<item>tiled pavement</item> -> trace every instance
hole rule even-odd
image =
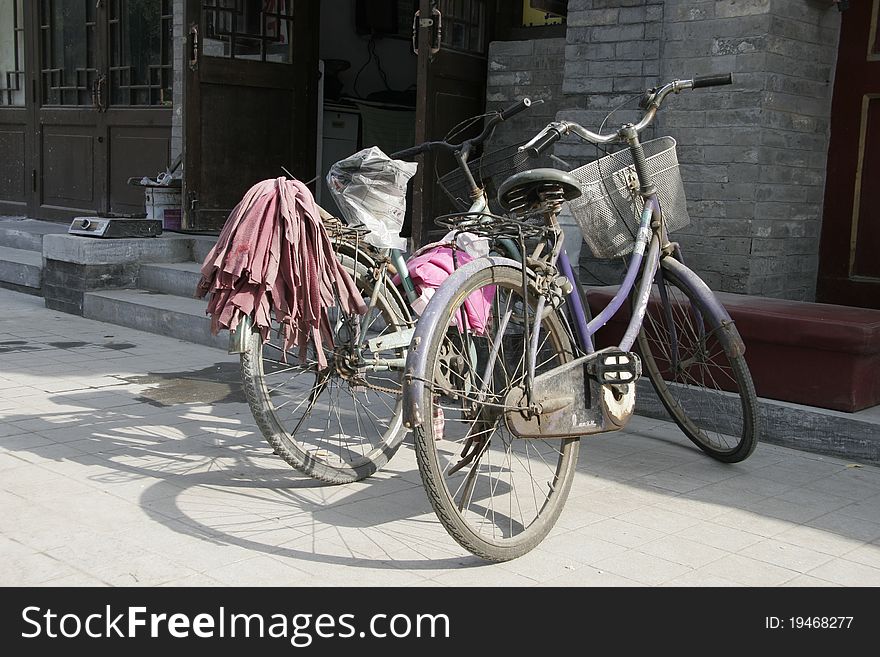
[[[541,546],[520,560],[489,566],[458,547],[435,518],[421,486],[412,450],[405,445],[383,472],[365,482],[339,487],[326,487],[296,474],[266,447],[235,384],[235,359],[224,352],[46,310],[40,298],[0,291],[0,585],[172,585],[655,586],[880,586],[880,469],[762,443],[746,462],[728,467],[703,456],[669,423],[635,417],[625,432],[586,439],[570,499],[556,528]]]

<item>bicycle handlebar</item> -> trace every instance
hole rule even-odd
[[[603,135],[591,131],[574,122],[562,121],[550,123],[530,141],[518,149],[532,155],[539,155],[566,134],[573,133],[585,140],[597,144],[606,144],[627,141],[651,124],[666,97],[671,93],[679,93],[684,90],[714,86],[732,84],[732,75],[726,74],[703,76],[690,80],[675,80],[660,87],[647,90],[639,105],[645,112],[643,117],[637,124],[627,124],[615,132]]]
[[[441,151],[453,153],[460,152],[464,155],[465,162],[472,148],[486,141],[498,124],[524,111],[534,105],[543,103],[543,100],[532,101],[528,98],[524,98],[501,112],[497,112],[489,119],[480,135],[456,144],[444,141],[431,141],[400,151],[390,154],[393,159],[408,159],[430,151]]]
[[[728,85],[732,84],[732,77],[730,73],[725,74],[710,75],[694,78],[692,88],[694,89],[712,86]]]

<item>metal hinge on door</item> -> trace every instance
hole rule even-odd
[[[35,192],[37,191],[37,170],[33,168],[32,173],[32,191]]]
[[[439,9],[433,7],[432,12],[432,18],[420,19],[420,10],[417,10],[414,15],[412,33],[412,44],[413,52],[417,55],[419,54],[418,43],[418,29],[429,28],[434,27],[431,40],[431,55],[435,55],[441,48],[442,24],[442,15]]]

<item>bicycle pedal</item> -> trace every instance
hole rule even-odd
[[[623,385],[635,382],[641,375],[642,371],[640,358],[634,353],[617,350],[607,350],[599,353],[596,358],[588,364],[588,373],[602,385]]]

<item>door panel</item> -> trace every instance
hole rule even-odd
[[[185,226],[201,230],[219,229],[248,188],[263,179],[284,176],[283,167],[305,182],[315,176],[317,105],[317,59],[319,3],[313,0],[187,0],[187,28],[190,32],[190,65],[186,73],[184,208]]]
[[[22,210],[27,201],[26,192],[25,159],[26,125],[17,126],[8,124],[0,124],[0,153],[4,153],[0,160],[0,209],[5,205],[11,209],[16,203]]]
[[[95,149],[96,140],[93,126],[44,125],[42,130],[41,151],[42,173],[42,205],[52,209],[72,209],[76,211],[93,212],[100,210],[99,198],[94,172]]]
[[[870,194],[880,176],[880,156],[876,145],[880,142],[880,57],[877,40],[880,32],[880,0],[866,0],[852,3],[843,14],[831,116],[831,138],[829,148],[817,288],[817,299],[824,302],[865,307],[880,308],[880,261],[876,256],[880,246],[880,217]]]
[[[171,149],[171,141],[168,129],[163,126],[154,127],[137,124],[133,125],[112,125],[109,129],[109,194],[111,201],[110,211],[114,213],[139,213],[144,211],[144,193],[143,188],[126,184],[129,178],[154,177],[168,166]]]

